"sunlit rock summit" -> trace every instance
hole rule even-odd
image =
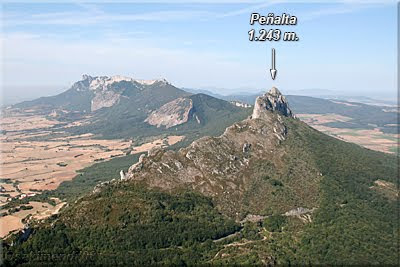
[[[261,96],[258,96],[255,102],[254,108],[252,116],[252,119],[259,118],[263,115],[265,110],[275,111],[287,117],[295,117],[290,108],[286,99],[276,87],[272,87],[270,91]]]

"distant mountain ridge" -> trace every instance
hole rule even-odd
[[[228,126],[234,122],[243,119],[249,115],[251,111],[245,108],[239,107],[226,101],[202,94],[191,94],[174,86],[165,79],[142,80],[121,76],[101,76],[93,77],[89,75],[83,75],[82,80],[75,82],[66,92],[50,97],[42,97],[31,101],[27,101],[11,106],[17,109],[34,109],[37,113],[48,116],[52,114],[52,118],[64,122],[70,122],[85,118],[88,114],[91,118],[88,124],[71,127],[65,130],[75,134],[91,133],[108,138],[143,138],[168,134],[178,134],[187,136],[187,142],[206,134],[210,135],[219,134]]]
[[[148,80],[140,80],[117,75],[109,77],[107,76],[101,76],[93,77],[86,74],[82,76],[82,80],[76,82],[66,91],[58,95],[47,97],[43,97],[30,101],[26,101],[12,106],[18,108],[23,108],[39,106],[43,109],[55,108],[68,110],[69,111],[76,111],[85,112],[96,111],[102,108],[108,108],[119,103],[121,98],[128,97],[137,92],[147,90],[151,90],[155,88],[162,88],[173,97],[176,95],[184,96],[189,94],[173,86],[164,79]]]

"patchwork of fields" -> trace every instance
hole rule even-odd
[[[346,122],[351,120],[351,118],[335,114],[296,114],[299,118],[314,128],[322,132],[347,142],[352,142],[367,148],[387,153],[397,153],[399,134],[384,133],[378,128],[371,129],[343,128],[337,128],[323,125],[327,123],[338,122]]]
[[[145,152],[155,147],[164,147],[173,145],[184,139],[184,136],[168,136],[164,138],[155,138],[147,143],[137,144],[131,139],[116,139],[110,140],[100,139],[92,134],[71,135],[62,130],[72,126],[34,113],[25,113],[12,112],[7,114],[0,119],[0,124],[2,132],[0,136],[0,149],[2,164],[1,168],[0,195],[0,208],[14,200],[37,195],[46,190],[55,190],[62,182],[71,180],[77,175],[77,171],[96,163],[127,155]],[[32,209],[13,211],[5,209],[1,210],[0,224],[1,228],[0,237],[4,237],[11,231],[19,229],[23,226],[22,219],[32,215],[50,216],[59,210],[63,204],[59,203],[53,206],[48,203],[34,202]],[[74,122],[75,125],[86,121]]]

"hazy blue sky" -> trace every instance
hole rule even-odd
[[[192,3],[178,4],[170,2],[147,4],[136,3],[114,4],[88,3],[84,4],[18,3],[2,4],[3,86],[6,91],[21,88],[28,94],[40,92],[44,88],[52,88],[56,91],[69,86],[84,74],[97,75],[114,75],[118,74],[144,79],[164,77],[176,86],[196,88],[205,87],[228,88],[243,92],[245,87],[257,92],[275,85],[283,91],[315,88],[333,90],[350,94],[389,97],[396,96],[397,7],[395,1],[345,1],[326,3],[313,3],[278,1],[258,1],[246,4],[228,3],[210,4]],[[301,39],[297,42],[248,42],[249,21],[251,11],[267,15],[270,11],[276,14],[289,13],[298,17],[298,25],[280,29],[295,30]],[[273,83],[269,75],[271,46],[276,48],[278,75]],[[224,89],[221,93],[230,93]]]

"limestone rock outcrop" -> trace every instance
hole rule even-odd
[[[258,96],[256,99],[253,111],[252,118],[254,119],[262,117],[265,111],[274,111],[279,113],[284,116],[293,118],[295,117],[293,113],[289,107],[288,103],[286,99],[277,88],[273,87],[270,91],[261,96]]]
[[[178,98],[174,100],[165,104],[158,109],[154,111],[147,117],[145,121],[151,125],[158,126],[156,127],[164,126],[168,128],[185,123],[189,120],[189,115],[193,107],[193,104],[191,98]]]
[[[91,102],[91,111],[95,111],[101,109],[101,108],[110,107],[118,103],[120,99],[120,94],[110,90],[111,91],[102,91],[96,92],[96,93]]]

